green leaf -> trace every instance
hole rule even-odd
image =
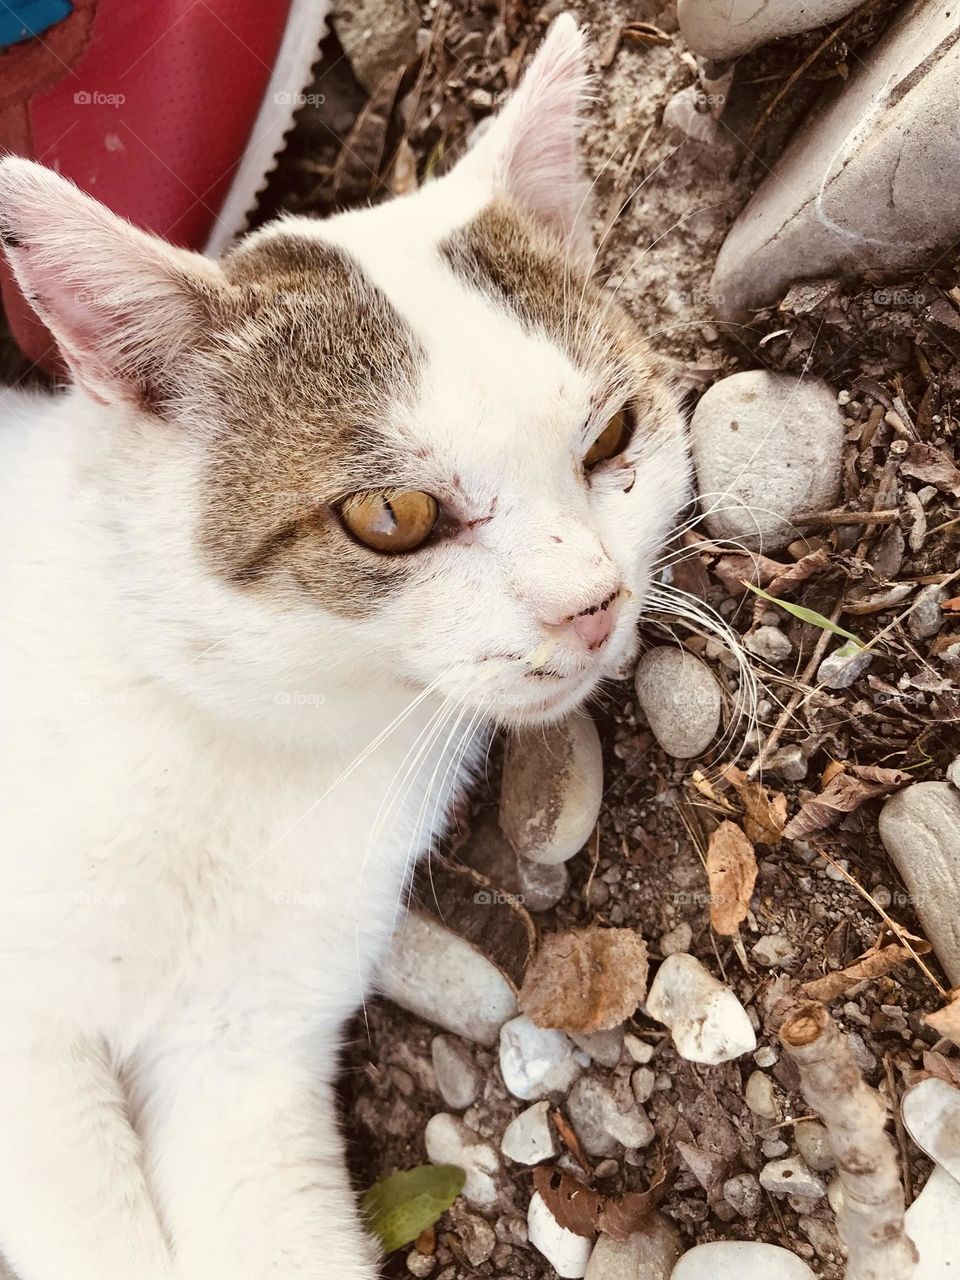
[[[371,1229],[379,1239],[384,1250],[389,1253],[413,1241],[448,1209],[462,1190],[467,1174],[455,1165],[426,1165],[396,1173],[375,1183],[364,1195],[362,1205]]]
[[[801,620],[837,635],[842,636],[853,642],[859,648],[863,648],[863,642],[853,633],[841,627],[817,611],[775,597],[741,578],[741,584],[754,593],[772,604],[792,614]]]

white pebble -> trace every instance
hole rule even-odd
[[[439,1112],[428,1121],[425,1131],[425,1142],[428,1159],[435,1164],[453,1164],[464,1170],[466,1178],[462,1194],[466,1200],[480,1208],[491,1208],[499,1198],[496,1176],[500,1170],[500,1161],[494,1148],[480,1141],[459,1117]]]
[[[589,1062],[589,1056],[577,1050],[572,1040],[561,1031],[540,1028],[528,1018],[522,1015],[504,1024],[500,1034],[500,1067],[506,1089],[515,1097],[528,1101],[543,1098],[554,1092],[566,1091]]]
[[[501,1152],[515,1162],[527,1165],[534,1165],[544,1160],[553,1158],[558,1150],[556,1139],[549,1120],[550,1102],[543,1100],[528,1108],[512,1120],[505,1130],[501,1143]]]
[[[679,1054],[687,1060],[713,1065],[732,1059],[757,1049],[756,1034],[745,1009],[732,991],[716,980],[700,962],[690,955],[677,954],[664,960],[651,987],[646,1006],[649,1016],[669,1027]]]
[[[585,1276],[588,1262],[593,1248],[592,1240],[575,1234],[560,1225],[539,1193],[535,1191],[531,1198],[528,1213],[528,1231],[529,1241],[547,1260],[562,1280],[578,1280]]]
[[[814,1274],[806,1264],[794,1254],[778,1246],[751,1242],[723,1241],[699,1245],[685,1253],[680,1259],[672,1274],[671,1280],[816,1280]]]

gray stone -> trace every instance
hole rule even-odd
[[[499,1158],[494,1148],[478,1139],[459,1117],[439,1112],[427,1122],[424,1137],[428,1159],[435,1164],[453,1164],[464,1170],[466,1179],[462,1194],[467,1201],[480,1208],[490,1208],[497,1202],[499,1195],[496,1178],[501,1168]]]
[[[946,778],[954,787],[960,789],[960,756],[957,756],[946,769]]]
[[[664,959],[651,986],[646,1005],[648,1015],[669,1027],[678,1053],[686,1060],[716,1065],[757,1049],[756,1035],[748,1014],[733,992],[715,979],[697,959],[690,955],[677,954]]]
[[[776,626],[762,625],[745,637],[744,643],[749,652],[772,664],[780,664],[787,661],[792,653],[792,645],[788,637]]]
[[[489,1260],[497,1244],[497,1238],[493,1227],[483,1218],[475,1214],[461,1212],[455,1217],[456,1236],[471,1267],[479,1267]]]
[[[637,1103],[642,1105],[649,1101],[656,1087],[656,1074],[649,1066],[639,1066],[631,1073],[631,1087]]]
[[[665,957],[672,954],[689,951],[693,938],[692,926],[685,921],[678,924],[672,929],[660,937],[660,947],[661,955]]]
[[[558,1150],[556,1139],[549,1120],[550,1102],[544,1099],[528,1108],[512,1120],[505,1130],[501,1143],[501,1150],[504,1155],[518,1163],[532,1165],[554,1157]]]
[[[744,1097],[748,1107],[753,1114],[763,1119],[774,1120],[779,1117],[780,1109],[776,1094],[776,1090],[772,1080],[762,1070],[755,1070],[751,1074],[745,1087]]]
[[[806,1165],[799,1157],[773,1161],[764,1166],[759,1175],[760,1185],[773,1194],[797,1196],[807,1200],[817,1200],[826,1195],[826,1186]]]
[[[911,1087],[903,1095],[901,1111],[905,1126],[918,1147],[941,1167],[960,1182],[960,1090],[938,1078],[928,1078]]]
[[[960,1184],[944,1170],[935,1166],[930,1177],[917,1198],[906,1211],[905,1224],[906,1233],[917,1247],[921,1259],[916,1273],[919,1280],[956,1280],[957,1259],[960,1254]]]
[[[844,89],[812,114],[734,224],[720,252],[711,284],[715,310],[725,320],[745,320],[752,310],[779,300],[793,281],[879,269],[887,272],[919,267],[949,249],[960,231],[960,187],[943,180],[956,166],[955,86],[960,75],[960,10],[954,0],[931,0],[907,6],[904,15],[862,61],[858,60]],[[892,291],[880,287],[873,296],[884,306]]]
[[[573,1034],[572,1038],[578,1047],[588,1054],[597,1063],[611,1069],[618,1065],[622,1057],[624,1046],[624,1034],[621,1026],[613,1029],[583,1034]]]
[[[912,905],[953,986],[960,986],[960,793],[947,782],[917,782],[888,799],[881,812],[879,826],[882,842],[909,889]]]
[[[691,49],[706,58],[719,61],[733,58],[763,43],[835,22],[857,7],[860,0],[810,0],[800,5],[794,0],[702,0],[678,0],[678,16],[682,36]]]
[[[418,22],[414,8],[401,0],[338,0],[333,7],[333,25],[355,74],[371,94],[386,75],[399,69],[415,57]]]
[[[577,1080],[570,1093],[567,1104],[570,1119],[583,1146],[589,1154],[599,1156],[612,1156],[621,1146],[633,1149],[648,1146],[655,1136],[653,1127],[643,1110],[632,1101],[624,1107],[604,1084],[590,1075]]]
[[[850,641],[844,644],[827,655],[820,664],[817,673],[817,683],[828,688],[839,689],[850,687],[866,670],[873,660],[873,653]]]
[[[677,646],[659,646],[645,652],[637,668],[635,682],[637,696],[651,730],[662,748],[671,756],[684,759],[701,755],[709,746],[718,731],[721,712],[721,692],[718,683],[707,667],[694,656]]]
[[[634,1233],[623,1241],[616,1241],[610,1235],[602,1234],[591,1256],[586,1273],[586,1280],[668,1280],[681,1252],[678,1233],[662,1214],[655,1212],[646,1219],[643,1230]]]
[[[475,1102],[480,1088],[480,1074],[464,1045],[446,1034],[434,1037],[431,1046],[431,1055],[439,1092],[448,1106],[458,1111],[464,1110]]]
[[[833,389],[815,377],[797,378],[764,370],[752,370],[730,375],[711,386],[696,406],[691,423],[691,446],[706,527],[713,538],[737,541],[768,554],[780,549],[795,537],[793,517],[832,506],[839,494],[844,429]]]
[[[814,1274],[806,1264],[794,1254],[781,1247],[762,1243],[731,1241],[721,1241],[696,1246],[681,1257],[670,1280],[816,1280]]]
[[[765,766],[768,770],[777,774],[787,781],[801,781],[806,777],[808,770],[808,762],[800,747],[796,745],[788,745],[772,753],[765,762]]]
[[[943,625],[944,617],[941,604],[945,597],[944,589],[936,583],[923,588],[918,593],[912,610],[907,619],[908,630],[915,639],[927,639],[937,634]]]
[[[624,1038],[625,1047],[631,1058],[635,1062],[642,1065],[648,1064],[651,1060],[655,1051],[653,1045],[628,1032]]]
[[[751,949],[751,955],[762,967],[773,968],[782,965],[784,961],[794,954],[793,943],[783,934],[771,934],[760,938]]]
[[[603,789],[602,751],[594,722],[580,713],[556,724],[521,731],[509,738],[504,760],[499,817],[501,828],[518,855],[549,866],[564,862],[580,851],[596,825]]]
[[[540,1028],[525,1016],[519,1016],[505,1023],[500,1032],[500,1068],[505,1085],[513,1096],[528,1101],[544,1098],[555,1092],[565,1092],[589,1062],[589,1057],[577,1048],[569,1037],[557,1030]]]
[[[806,1164],[810,1169],[820,1173],[829,1172],[836,1163],[826,1127],[817,1121],[805,1120],[795,1125],[794,1134],[798,1149]]]
[[[726,1180],[722,1188],[724,1198],[739,1215],[749,1220],[758,1216],[762,1202],[762,1189],[755,1175],[748,1173],[741,1173]]]

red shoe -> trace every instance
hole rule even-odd
[[[330,0],[62,0],[6,0],[0,39],[17,39],[12,13],[18,13],[25,38],[0,50],[0,152],[12,152],[46,164],[137,225],[182,246],[218,254],[241,229],[300,105],[325,29]],[[7,319],[24,353],[51,372],[61,371],[55,344],[22,297],[4,262],[0,278]]]

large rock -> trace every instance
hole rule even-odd
[[[834,391],[825,383],[812,377],[797,378],[764,370],[752,370],[731,375],[712,385],[699,401],[691,420],[691,446],[706,527],[714,538],[735,540],[767,553],[780,549],[797,535],[791,520],[806,512],[832,507],[840,492],[843,427]]]
[[[877,269],[888,272],[920,267],[951,247],[960,232],[960,184],[946,179],[957,169],[956,85],[960,72],[960,6],[953,0],[909,4],[905,15],[855,70],[840,95],[811,116],[734,224],[718,257],[711,285],[715,311],[726,320],[743,320],[755,309],[779,300],[794,280]]]
[[[952,985],[960,987],[960,793],[947,782],[924,782],[914,784],[890,798],[881,811],[879,826],[882,841],[909,889],[912,905]]]
[[[928,1078],[911,1087],[903,1096],[901,1110],[904,1123],[913,1140],[921,1150],[955,1178],[960,1180],[960,1090],[938,1078]]]
[[[719,685],[707,666],[696,657],[677,646],[658,646],[644,653],[636,670],[635,685],[637,696],[651,730],[662,748],[675,758],[689,758],[701,755],[709,747],[719,728],[721,712],[721,693]]]
[[[419,24],[415,7],[404,0],[336,0],[333,6],[333,26],[355,74],[370,94],[387,74],[398,70],[416,57],[416,37]]]
[[[683,1255],[674,1270],[671,1280],[815,1280],[814,1274],[800,1258],[782,1247],[762,1243],[723,1241],[696,1246]]]
[[[721,60],[735,57],[767,41],[794,34],[836,21],[857,7],[863,0],[809,0],[801,5],[795,0],[679,0],[678,16],[683,37],[692,50],[706,58]]]

